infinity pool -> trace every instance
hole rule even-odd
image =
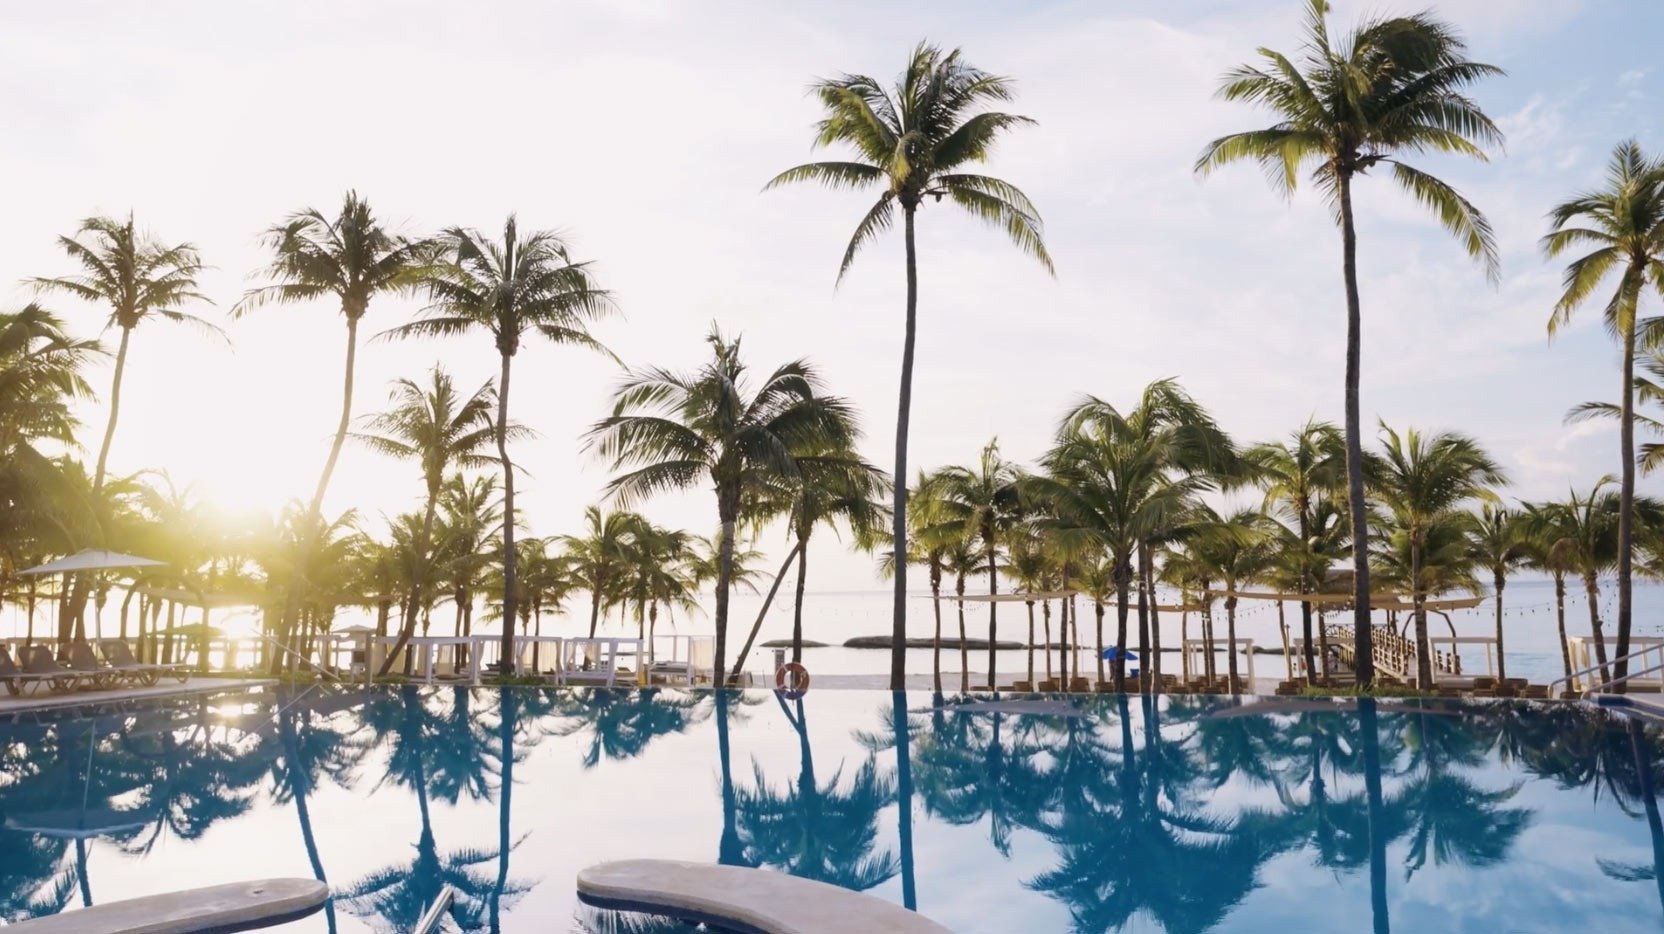
[[[286,931],[407,931],[446,882],[461,892],[447,931],[673,931],[679,926],[590,910],[575,900],[577,869],[605,858],[667,857],[768,867],[857,889],[916,908],[957,931],[1235,930],[1657,931],[1664,927],[1663,736],[1619,715],[1584,705],[1337,702],[1117,697],[933,704],[930,695],[819,691],[796,703],[765,693],[722,695],[672,691],[395,689],[182,700],[138,710],[0,722],[0,915],[9,920],[182,887],[274,875],[325,877],[337,894],[329,910]]]

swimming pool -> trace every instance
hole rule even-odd
[[[284,930],[407,931],[445,882],[460,890],[452,930],[677,930],[580,906],[572,888],[577,869],[598,860],[647,856],[764,866],[872,892],[963,931],[1240,930],[1551,930],[1656,931],[1664,926],[1664,834],[1657,795],[1664,782],[1664,735],[1594,706],[1571,704],[1335,701],[1117,697],[932,703],[931,696],[824,690],[793,703],[762,692],[722,695],[661,690],[409,689],[185,699],[129,711],[0,721],[0,913],[9,919],[194,885],[273,875],[325,877],[337,893],[330,910]]]

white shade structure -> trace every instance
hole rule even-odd
[[[166,562],[102,549],[85,549],[75,554],[20,571],[19,575],[40,575],[142,567],[163,566]]]

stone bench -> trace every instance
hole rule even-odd
[[[762,934],[816,934],[857,931],[867,934],[946,934],[947,928],[899,905],[844,888],[767,870],[670,860],[640,859],[598,863],[577,873],[578,898],[594,907],[670,916],[740,931]]]
[[[304,918],[319,910],[331,894],[327,884],[313,879],[282,878],[233,883],[119,901],[20,922],[5,928],[7,934],[191,934],[227,934],[264,928]]]

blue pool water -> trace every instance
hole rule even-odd
[[[445,882],[462,892],[449,930],[677,931],[640,917],[597,913],[577,903],[572,878],[583,865],[610,858],[665,857],[769,867],[857,889],[914,907],[957,931],[1562,931],[1657,931],[1664,927],[1664,835],[1658,795],[1664,784],[1664,735],[1617,714],[1576,704],[1394,702],[1113,697],[934,704],[930,695],[819,691],[794,704],[767,693],[720,695],[671,691],[391,689],[362,693],[196,698],[101,715],[93,711],[0,723],[0,917],[9,920],[183,887],[264,876],[324,876],[337,893],[330,910],[284,930],[406,931]]]

